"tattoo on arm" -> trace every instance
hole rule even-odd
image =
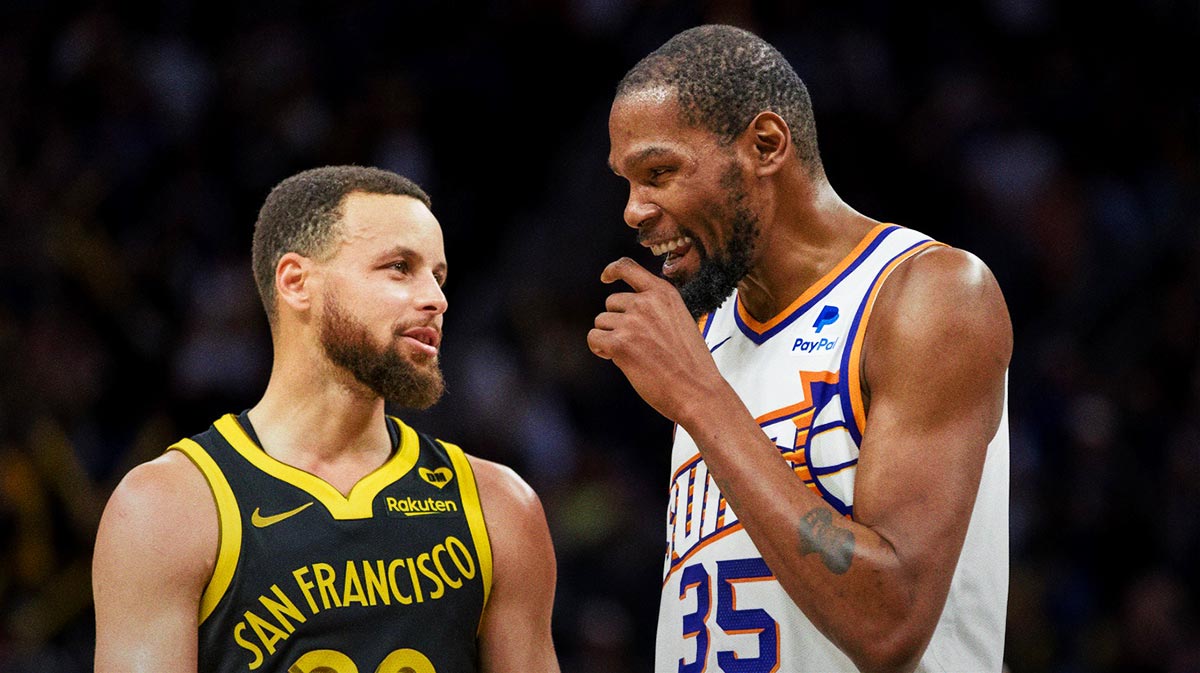
[[[833,512],[823,507],[816,507],[802,517],[799,527],[801,556],[811,553],[818,553],[825,566],[834,574],[841,575],[848,571],[854,554],[855,540],[852,531],[833,525]]]

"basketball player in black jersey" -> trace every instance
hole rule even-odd
[[[557,672],[550,627],[556,570],[551,540],[538,496],[513,471],[421,434],[385,413],[385,400],[404,407],[425,408],[437,400],[443,390],[438,358],[446,299],[442,291],[447,271],[441,230],[425,193],[409,180],[379,169],[345,166],[307,170],[280,183],[266,199],[254,233],[254,272],[271,325],[275,359],[264,396],[248,411],[218,419],[208,431],[172,446],[162,457],[133,469],[116,488],[100,524],[93,561],[97,628],[97,673],[275,671],[293,673],[355,673]]]

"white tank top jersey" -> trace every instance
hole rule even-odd
[[[740,304],[736,291],[713,313],[701,319],[700,328],[720,370],[805,485],[846,517],[853,518],[856,468],[866,418],[859,377],[864,332],[879,290],[893,268],[925,249],[940,244],[915,231],[883,223],[871,230],[847,257],[778,316],[763,324],[753,319]],[[709,474],[691,436],[676,426],[667,519],[667,545],[656,649],[656,673],[817,673],[857,671],[853,663],[809,622],[780,586]],[[998,673],[1002,668],[1008,581],[1008,433],[1006,410],[990,443],[969,527],[942,614],[917,672]]]

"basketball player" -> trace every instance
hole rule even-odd
[[[620,82],[609,118],[611,167],[631,185],[623,218],[662,262],[662,279],[625,257],[603,269],[603,282],[624,281],[633,291],[611,294],[587,339],[593,352],[616,363],[645,401],[676,424],[667,520],[667,547],[657,640],[656,672],[1001,671],[1007,588],[1007,489],[1006,372],[1012,348],[1010,318],[995,279],[980,260],[904,227],[876,222],[843,202],[828,183],[819,156],[810,100],[805,86],[778,51],[748,31],[707,25],[679,34],[636,65]]]
[[[425,192],[404,177],[373,168],[345,166],[313,169],[284,180],[267,197],[254,231],[254,274],[271,326],[275,357],[265,395],[248,411],[219,418],[208,431],[172,446],[164,455],[129,472],[113,494],[100,525],[93,566],[97,633],[96,670],[101,673],[171,672],[416,673],[559,671],[549,631],[556,569],[547,525],[537,496],[513,471],[418,432],[385,412],[384,400],[421,410],[436,402],[443,389],[438,357],[447,302],[442,290],[447,271],[442,234]]]

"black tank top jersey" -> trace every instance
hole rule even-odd
[[[460,448],[420,434],[394,417],[387,420],[395,451],[385,464],[357,483],[346,497],[320,478],[271,458],[261,448],[245,413],[221,417],[204,433],[171,446],[187,455],[205,475],[217,504],[220,532],[216,568],[202,596],[199,614],[199,671],[203,673],[281,672],[292,673],[464,673],[478,670],[476,635],[493,576],[491,552],[472,469]]]

